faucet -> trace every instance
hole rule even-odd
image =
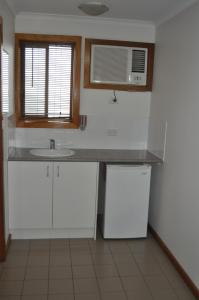
[[[50,149],[53,150],[55,149],[55,140],[53,139],[48,140],[50,141]]]

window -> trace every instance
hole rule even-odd
[[[67,36],[34,35],[20,34],[16,34],[16,119],[18,127],[46,127],[69,128],[77,128],[79,125],[79,100],[80,78],[80,53],[81,37]]]
[[[2,52],[2,112],[4,113],[8,113],[9,111],[9,57],[8,53],[4,50]]]

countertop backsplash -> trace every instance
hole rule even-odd
[[[98,115],[89,115],[87,118],[87,124],[86,129],[82,131],[79,129],[54,129],[22,128],[16,128],[15,133],[15,146],[25,148],[42,148],[49,147],[49,139],[55,139],[56,147],[82,148],[99,149],[147,149],[148,118],[132,118],[132,116],[119,116],[110,117],[107,115],[96,116]]]

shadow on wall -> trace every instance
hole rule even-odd
[[[165,160],[166,146],[167,126],[167,121],[165,120],[159,120],[155,123],[150,120],[149,121],[148,141],[148,150],[158,157],[164,161]]]

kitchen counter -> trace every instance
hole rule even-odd
[[[122,150],[100,149],[72,149],[76,153],[72,156],[55,158],[51,157],[47,157],[35,156],[30,153],[31,148],[15,148],[9,156],[8,173],[8,178],[10,214],[10,232],[13,238],[17,239],[28,238],[26,239],[55,238],[96,238],[97,218],[97,207],[100,207],[104,190],[104,166],[108,164],[133,165],[149,164],[154,165],[163,162],[148,151],[144,150]]]
[[[75,151],[75,153],[73,156],[63,157],[44,157],[35,156],[30,153],[30,148],[14,148],[12,152],[9,156],[9,161],[53,161],[57,162],[64,161],[62,162],[71,161],[82,161],[93,162],[116,163],[128,163],[137,164],[141,163],[148,164],[155,164],[162,163],[162,160],[157,157],[148,151],[146,150],[126,150],[104,149],[71,149]]]

